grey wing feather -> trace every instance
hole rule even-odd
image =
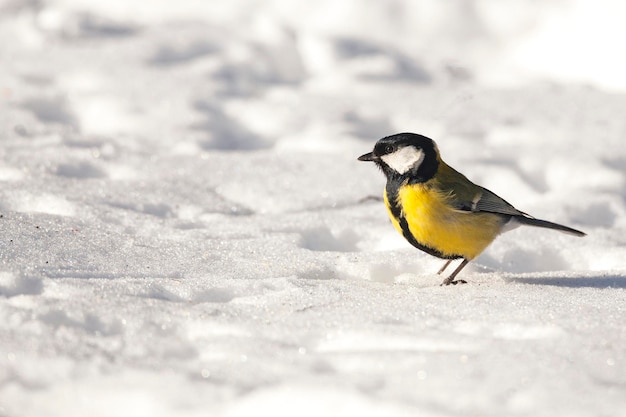
[[[579,236],[585,236],[584,232],[562,225],[544,220],[537,219],[515,208],[509,203],[492,192],[480,186],[480,191],[476,193],[471,202],[465,201],[457,205],[460,210],[472,212],[487,212],[499,214],[507,216],[513,216],[517,222],[532,226],[547,228],[557,230]]]
[[[476,196],[476,199],[472,202],[471,211],[478,211],[495,213],[507,215],[530,217],[529,215],[519,210],[503,199],[487,189],[481,187],[482,194]]]

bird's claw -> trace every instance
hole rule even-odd
[[[463,280],[453,280],[455,279],[450,277],[445,279],[444,279],[440,285],[441,286],[453,285],[462,284],[467,284],[467,281]]]

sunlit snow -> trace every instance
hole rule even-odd
[[[0,415],[13,417],[186,416],[626,416],[626,100],[623,6],[620,2],[572,0],[538,2],[444,1],[171,1],[3,0],[0,11]],[[503,235],[463,272],[467,286],[439,287],[441,261],[411,248],[392,228],[382,203],[383,176],[373,165],[356,161],[382,136],[407,130],[433,137],[449,164],[530,214],[586,231],[585,239],[535,228],[520,228]]]

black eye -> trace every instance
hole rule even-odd
[[[391,144],[386,144],[384,148],[384,154],[389,154],[394,152],[395,150],[395,146]]]

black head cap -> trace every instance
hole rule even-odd
[[[359,157],[358,160],[365,161],[374,161],[383,171],[388,179],[408,179],[410,183],[425,182],[432,178],[437,171],[439,163],[439,153],[435,142],[431,139],[425,136],[413,133],[401,133],[389,136],[380,139],[376,144],[373,151]],[[398,158],[391,157],[394,153]]]

